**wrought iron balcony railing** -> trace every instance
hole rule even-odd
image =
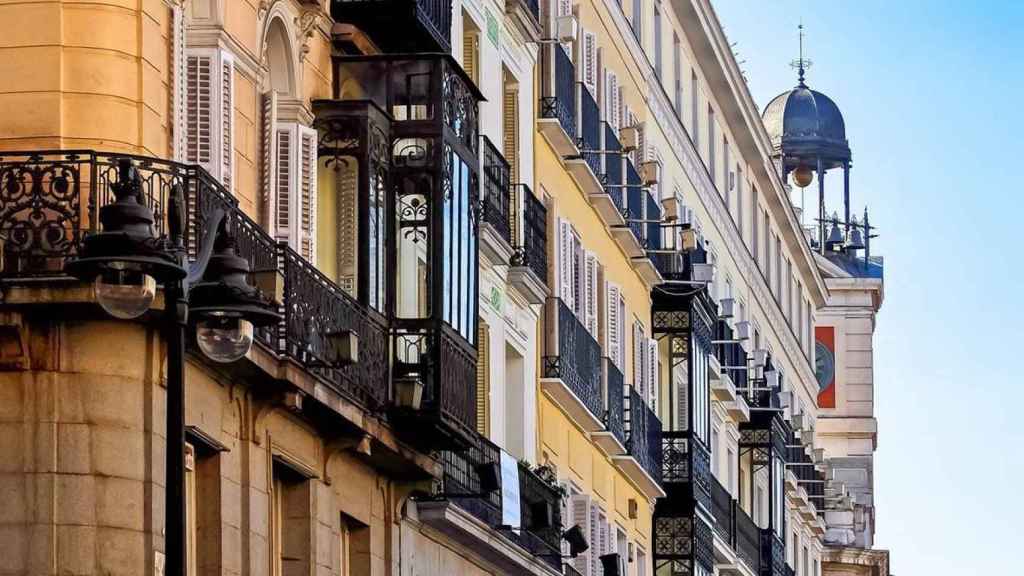
[[[353,24],[368,34],[377,45],[389,52],[451,52],[450,34],[452,26],[452,0],[333,0],[331,14],[336,21]]]
[[[432,499],[451,501],[493,529],[498,530],[532,555],[547,563],[556,571],[560,571],[561,565],[560,541],[561,537],[561,495],[557,489],[524,464],[520,463],[518,469],[518,486],[520,498],[520,526],[515,530],[503,525],[502,474],[498,475],[497,489],[488,493],[482,493],[479,473],[481,465],[500,464],[500,449],[487,438],[478,435],[468,450],[460,451],[441,451],[443,473],[436,485]]]
[[[741,368],[747,366],[748,356],[746,351],[740,343],[731,342],[731,343],[715,344],[715,354],[721,366],[730,368],[722,370],[728,374],[737,389],[747,389],[749,369]],[[715,325],[715,340],[727,342],[734,339],[734,332],[727,320],[719,320]],[[755,391],[754,395],[759,394]]]
[[[760,538],[761,530],[746,512],[739,505],[734,505],[736,530],[735,537],[735,549],[739,558],[748,565],[755,574],[759,574],[761,565]]]
[[[577,89],[580,95],[580,108],[578,132],[578,147],[582,150],[588,150],[597,151],[602,150],[601,139],[601,124],[599,107],[594,97],[586,86],[581,83],[577,83]],[[596,176],[600,177],[602,173],[601,166],[601,152],[581,152],[582,157]]]
[[[34,278],[64,278],[63,262],[76,255],[80,239],[99,231],[98,208],[111,200],[111,184],[117,181],[117,165],[121,159],[130,159],[141,174],[143,201],[154,211],[156,235],[161,236],[167,228],[166,206],[173,187],[181,186],[185,194],[186,252],[194,259],[201,239],[197,237],[208,215],[216,208],[224,209],[236,237],[238,254],[248,260],[255,274],[277,274],[284,279],[283,322],[257,330],[256,339],[274,354],[293,359],[324,380],[337,391],[373,409],[389,400],[387,323],[381,315],[351,297],[284,243],[277,242],[239,208],[237,200],[202,168],[149,157],[105,153],[87,150],[7,152],[0,155],[0,236],[3,240],[3,281],[15,283]],[[332,367],[326,334],[338,330],[351,330],[359,335],[362,362],[343,367]]]
[[[637,461],[647,474],[659,484],[662,482],[662,432],[660,420],[634,388],[630,387],[626,409],[627,452]]]
[[[663,244],[662,237],[662,228],[660,222],[662,218],[662,210],[660,205],[655,197],[651,193],[647,193],[644,200],[646,205],[645,214],[645,218],[648,222],[645,225],[643,246],[649,250],[660,250]]]
[[[735,506],[736,504],[731,495],[725,487],[721,485],[717,478],[712,477],[711,488],[712,515],[715,521],[714,527],[717,534],[722,538],[731,546],[735,547]]]
[[[626,446],[625,415],[625,387],[623,374],[608,357],[603,359],[605,408],[603,420],[605,428],[615,437],[622,446]]]
[[[510,200],[511,185],[510,178],[510,167],[508,162],[487,136],[483,136],[482,156],[483,188],[482,221],[492,226],[499,236],[512,245],[512,214]]]
[[[623,183],[623,167],[624,159],[618,152],[622,147],[614,128],[606,122],[604,126],[604,143],[603,148],[608,152],[603,157],[605,189],[620,213],[625,214],[626,210],[624,188],[620,187]]]
[[[550,75],[546,84],[547,90],[540,103],[540,112],[541,118],[552,118],[557,119],[565,133],[572,141],[576,141],[576,96],[575,67],[566,49],[558,44],[546,44],[545,49],[551,55],[543,60],[548,68],[545,72]]]
[[[513,220],[517,227],[514,242],[515,251],[512,260],[513,265],[528,267],[537,277],[540,282],[547,285],[547,248],[546,244],[547,230],[547,210],[543,203],[537,198],[526,184],[516,184],[513,188],[513,195],[512,206],[521,207],[522,213],[521,220],[514,215]]]
[[[626,209],[625,214],[628,226],[639,243],[643,246],[645,237],[645,225],[640,221],[643,220],[644,197],[648,195],[643,188],[640,176],[631,159],[626,159],[625,183]]]
[[[543,378],[559,378],[595,418],[599,419],[605,414],[601,388],[601,349],[599,344],[570,308],[559,298],[549,298],[546,321],[548,342],[546,348],[547,353],[543,358]],[[646,425],[646,421],[637,423],[638,428]]]

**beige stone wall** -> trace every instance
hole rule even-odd
[[[94,148],[165,156],[169,150],[168,93],[169,69],[168,36],[170,28],[169,9],[162,1],[133,2],[98,0],[94,2],[9,2],[0,4],[0,23],[4,23],[0,40],[0,110],[0,149],[51,148]]]

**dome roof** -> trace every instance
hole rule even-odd
[[[845,133],[845,124],[838,106],[827,96],[809,88],[802,81],[795,88],[779,95],[768,104],[763,113],[762,119],[774,148],[788,158],[810,158],[820,156],[827,162],[840,162],[849,160],[851,155]]]

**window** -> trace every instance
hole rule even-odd
[[[753,519],[758,526],[763,528],[765,523],[764,521],[766,516],[765,507],[765,494],[762,486],[757,486],[756,491],[756,496],[754,500]]]
[[[660,81],[662,78],[662,33],[661,10],[659,2],[655,2],[654,7],[654,53],[655,57],[654,62],[655,72]]]
[[[443,301],[442,318],[468,341],[475,342],[477,328],[475,324],[477,315],[475,307],[477,287],[477,241],[471,220],[472,216],[471,169],[453,148],[450,152],[452,193],[445,196],[441,207],[443,230],[442,243],[443,267]]]
[[[535,437],[536,423],[534,411],[530,408],[536,403],[533,389],[526,381],[525,363],[524,356],[513,346],[505,344],[505,449],[519,460],[533,460],[536,443]]]
[[[370,527],[347,515],[341,514],[338,539],[340,576],[355,576],[370,573],[371,561]]]
[[[745,233],[744,211],[745,197],[744,199],[743,188],[744,180],[741,166],[737,163],[736,168],[735,177],[736,199],[736,218],[739,234],[742,241],[746,242]]]
[[[620,528],[616,526],[616,541],[615,549],[609,552],[616,552],[619,556],[619,574],[623,576],[628,575],[629,545],[626,533]]]
[[[463,59],[462,64],[464,70],[475,85],[480,86],[480,31],[475,26],[471,17],[463,11]]]
[[[727,458],[728,460],[726,464],[727,472],[727,484],[726,484],[728,491],[734,495],[737,493],[736,478],[736,471],[737,461],[735,452],[731,446],[727,450]]]
[[[618,285],[610,282],[606,282],[605,313],[605,346],[609,357],[620,370],[624,371],[624,349],[625,335],[624,331],[625,315],[625,303]]]
[[[708,170],[710,174],[712,182],[717,188],[718,180],[716,176],[716,122],[713,109],[709,102],[707,110],[708,149],[707,164]]]
[[[694,146],[699,150],[700,142],[699,117],[699,101],[698,80],[695,72],[691,72],[691,118],[692,138]]]
[[[317,160],[317,131],[295,122],[272,122],[273,159],[270,168],[272,186],[268,211],[276,239],[286,243],[310,262],[316,263]],[[271,100],[276,99],[271,92]]]
[[[631,19],[632,28],[635,36],[642,46],[643,44],[642,28],[643,14],[642,10],[643,0],[633,0]]]
[[[763,234],[765,259],[764,266],[764,273],[766,282],[770,285],[771,271],[771,246],[769,241],[770,237],[770,219],[767,210],[763,210]]]
[[[805,544],[802,549],[801,561],[799,565],[805,573],[809,567],[808,560],[808,549]]]
[[[724,197],[726,209],[728,213],[732,214],[731,198],[731,194],[733,186],[732,174],[730,172],[730,155],[729,142],[727,138],[723,136],[723,163],[722,167],[723,183],[721,191]]]
[[[646,569],[647,565],[646,558],[646,554],[644,550],[638,547],[637,546],[636,553],[636,576],[647,576]]]
[[[782,248],[780,236],[776,235],[774,237],[775,246],[774,259],[775,257],[774,266],[774,283],[776,296],[778,299],[781,295],[781,274]]]
[[[185,447],[186,546],[189,561],[185,573],[193,576],[199,573],[199,568],[220,557],[220,547],[209,535],[220,529],[221,524],[220,447],[216,447],[193,434],[191,428],[187,433],[188,440]]]
[[[308,571],[311,560],[309,543],[314,535],[312,534],[311,485],[307,478],[275,457],[272,470],[271,499],[271,545],[272,557],[271,576],[283,576],[287,574],[298,573],[304,568]]]
[[[713,476],[717,477],[720,475],[719,466],[720,462],[719,451],[719,445],[720,435],[719,428],[716,424],[712,429],[711,444],[711,471]]]
[[[520,144],[519,91],[519,85],[515,78],[507,69],[503,69],[503,99],[502,122],[503,154],[510,166],[509,181],[513,184],[521,182],[520,171]]]
[[[760,253],[759,230],[759,226],[760,212],[758,202],[758,192],[756,187],[751,185],[751,210],[752,218],[751,241],[751,248],[755,262],[759,269],[762,265],[762,261]]]
[[[674,91],[674,105],[676,114],[678,118],[682,119],[683,115],[682,104],[683,91],[682,86],[683,82],[682,75],[682,65],[681,61],[682,57],[680,40],[677,33],[673,32],[673,69]]]

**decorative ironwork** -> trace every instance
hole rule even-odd
[[[630,455],[636,459],[641,466],[659,485],[662,481],[662,433],[660,420],[632,386],[631,386],[626,409],[627,449]]]
[[[645,226],[642,222],[643,218],[644,198],[646,193],[642,187],[640,176],[631,160],[626,158],[625,185],[626,206],[623,215],[627,220],[627,225],[639,243],[643,246],[645,242]]]
[[[450,52],[451,47],[450,32],[452,28],[452,0],[337,0],[332,2],[331,13],[336,21],[353,23],[369,34],[380,47],[390,52]]]
[[[771,529],[761,529],[761,557],[760,572],[761,576],[784,576],[786,566],[785,561],[785,547],[783,541],[775,535]]]
[[[443,471],[441,478],[435,482],[433,499],[447,499],[480,520],[493,529],[501,531],[505,536],[557,571],[561,569],[560,543],[562,531],[561,506],[561,493],[521,462],[518,469],[521,526],[514,528],[502,525],[502,478],[499,474],[497,490],[482,494],[479,473],[480,465],[500,462],[500,449],[485,437],[476,434],[468,449],[459,451],[442,450],[439,456]],[[550,519],[539,515],[547,512],[551,513]]]
[[[479,135],[478,122],[478,96],[470,87],[463,73],[457,73],[454,62],[448,62],[442,69],[442,93],[443,119],[445,125],[465,147],[469,152],[475,155],[478,148]]]
[[[717,534],[731,546],[735,548],[735,534],[734,501],[731,495],[725,487],[721,485],[717,478],[712,478],[711,483],[711,499],[712,505],[711,510],[715,523],[714,527]]]
[[[624,377],[622,373],[608,357],[603,358],[605,410],[603,420],[606,429],[624,446],[626,442],[624,403],[625,403],[625,392]]]
[[[760,530],[747,513],[740,506],[734,506],[736,531],[734,539],[737,555],[743,561],[756,573],[760,573],[761,560],[760,535]]]
[[[623,182],[623,167],[624,159],[619,152],[622,148],[615,129],[605,121],[604,126],[604,140],[603,149],[608,152],[603,156],[605,190],[620,213],[625,213],[626,209],[624,197],[624,190],[621,186]]]
[[[576,137],[576,118],[575,67],[567,52],[558,44],[548,44],[544,47],[552,56],[544,59],[545,64],[553,60],[553,70],[548,74],[553,74],[550,80],[551,92],[541,98],[540,107],[541,118],[556,118],[565,132],[574,141]]]
[[[601,150],[601,126],[599,106],[590,91],[584,84],[578,82],[577,89],[580,95],[580,108],[578,134],[578,145],[581,150]],[[582,152],[581,156],[596,176],[601,177],[602,152]]]
[[[662,480],[666,484],[690,482],[689,432],[681,431],[662,431],[663,448],[662,459]]]
[[[544,205],[525,184],[516,184],[514,190],[513,206],[522,206],[522,224],[516,235],[515,242],[515,252],[512,259],[512,266],[525,266],[534,272],[538,280],[545,284],[547,283],[547,211]],[[522,198],[521,205],[518,198]]]
[[[510,179],[510,165],[489,139],[483,135],[483,159],[482,163],[483,181],[483,191],[481,219],[493,227],[500,237],[510,244],[512,240],[511,221],[512,217],[510,201],[511,184]]]
[[[556,349],[548,349],[553,355],[543,356],[543,377],[561,379],[566,385],[597,419],[604,415],[604,409],[601,388],[601,347],[569,307],[561,299],[551,298],[548,305],[549,325],[555,327]]]

